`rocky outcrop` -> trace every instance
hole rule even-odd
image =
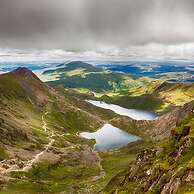
[[[145,177],[150,175],[152,172],[152,170],[148,168],[141,169],[144,167],[142,166],[149,166],[152,162],[155,156],[156,152],[156,150],[152,149],[146,149],[144,150],[143,150],[139,153],[135,162],[132,166],[128,175],[128,180],[136,180],[141,179]]]
[[[148,133],[152,138],[152,139],[156,141],[165,139],[170,137],[172,133],[176,128],[182,121],[185,118],[189,116],[194,116],[194,115],[192,112],[192,111],[194,108],[194,101],[191,102],[186,104],[182,107],[177,107],[168,113],[167,113],[160,117],[152,123],[153,128],[151,130],[147,131]],[[185,135],[189,133],[189,128],[185,126],[185,132],[184,130]]]
[[[169,183],[166,184],[163,189],[161,193],[162,194],[176,194],[180,185],[181,185],[181,181],[180,178],[172,178]]]
[[[131,164],[129,170],[123,178],[119,177],[118,180],[122,179],[118,187],[115,191],[118,193],[125,191],[128,193],[138,194],[141,193],[147,193],[175,194],[181,189],[184,191],[188,187],[194,183],[194,171],[193,162],[194,154],[193,156],[194,142],[193,134],[194,130],[194,115],[192,111],[194,106],[193,102],[185,105],[184,107],[175,109],[174,111],[162,117],[157,121],[155,121],[158,125],[155,129],[155,134],[160,133],[156,137],[157,141],[153,148],[145,149],[139,152],[137,156],[135,161]],[[160,131],[164,127],[167,126],[169,127],[165,129],[169,132],[167,136],[160,135],[163,134],[167,134]],[[137,186],[130,188],[130,193],[126,188],[133,184]],[[163,118],[163,124],[161,123]],[[169,123],[171,119],[172,123]]]
[[[179,188],[194,181],[194,169],[185,168],[179,167],[178,169],[174,167],[176,163],[181,156],[185,155],[192,144],[190,139],[185,139],[177,150],[176,157],[166,170],[159,162],[157,165],[157,158],[159,158],[163,152],[158,153],[158,151],[153,149],[146,149],[140,152],[137,157],[136,161],[132,164],[130,169],[128,173],[125,177],[120,185],[122,187],[126,186],[130,182],[134,182],[139,185],[134,189],[133,193],[137,194],[142,193],[151,193],[172,194],[176,194]],[[168,157],[173,157],[172,155]]]

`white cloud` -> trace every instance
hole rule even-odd
[[[0,62],[25,62],[46,61],[50,61],[81,60],[93,60],[97,59],[112,60],[126,60],[130,58],[134,58],[167,59],[165,58],[172,59],[177,59],[194,60],[194,43],[190,43],[173,45],[169,45],[157,44],[152,43],[142,46],[131,46],[125,49],[120,49],[113,46],[109,47],[105,47],[101,46],[101,49],[96,50],[92,51],[77,52],[67,51],[61,49],[45,50],[29,50],[7,49],[0,49]]]

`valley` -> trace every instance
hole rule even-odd
[[[80,61],[57,64],[56,68],[52,68],[42,71],[41,76],[49,76],[49,80],[43,82],[32,71],[25,67],[20,67],[10,72],[0,75],[0,194],[13,194],[58,193],[64,194],[75,193],[91,194],[98,193],[138,193],[157,193],[168,194],[168,192],[181,194],[186,193],[191,194],[194,190],[194,168],[193,164],[194,128],[194,86],[192,82],[170,82],[161,78],[138,76],[102,68]]]

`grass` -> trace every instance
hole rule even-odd
[[[156,97],[154,96],[148,95],[144,95],[142,96],[135,96],[137,97],[129,96],[119,96],[110,98],[109,103],[117,104],[123,107],[127,108],[138,109],[150,111],[154,111],[159,108],[162,104],[162,101]]]
[[[60,80],[53,81],[49,82],[49,84],[55,87],[61,85],[65,88],[72,88],[80,90],[80,92],[85,92],[83,89],[93,92],[99,97],[100,93],[106,94],[107,92],[110,94],[116,93],[125,90],[134,89],[144,85],[146,83],[148,83],[148,79],[143,78],[137,79],[133,78],[133,77],[123,73],[114,73],[109,71],[105,71],[104,69],[94,67],[88,64],[84,64],[73,62],[73,63],[64,68],[58,69],[51,71],[45,72],[48,73],[59,73],[60,79]]]
[[[179,188],[178,192],[176,193],[179,194],[194,194],[194,186],[192,185],[186,185],[183,187]]]
[[[12,181],[8,183],[5,190],[0,191],[1,194],[5,193],[9,194],[16,193],[28,193],[32,194],[39,193],[59,193],[64,191],[71,192],[75,190],[79,190],[84,188],[84,181],[90,177],[95,176],[99,173],[99,169],[97,165],[93,165],[87,166],[83,164],[79,161],[71,158],[65,158],[58,163],[54,164],[46,160],[33,167],[34,168],[27,173],[19,172],[12,173],[12,177],[17,178],[17,179]],[[74,181],[78,179],[80,181]]]
[[[89,145],[90,147],[94,147],[92,146],[96,143],[95,142],[94,140],[91,140],[79,137],[79,136],[76,135],[78,134],[65,133],[63,136],[59,137],[55,137],[55,141],[54,146],[61,148],[67,147],[70,144],[66,143],[67,141],[75,145],[77,144],[77,145],[81,144],[82,145]]]
[[[164,91],[160,91],[159,94],[163,98],[165,98],[165,102],[166,101],[177,106],[181,106],[193,100],[194,100],[194,85],[192,84],[176,83],[178,84],[172,84],[167,87],[162,90]]]
[[[0,145],[0,161],[1,161],[8,158],[8,155],[4,146],[2,145]]]
[[[79,75],[83,77],[84,75],[84,73],[85,69],[83,68],[79,68],[74,70],[68,71],[66,72],[65,75],[70,77],[73,76]]]
[[[164,83],[164,81],[158,80],[153,80],[149,78],[148,77],[146,81],[146,78],[139,78],[145,80],[142,85],[138,86],[140,87],[131,88],[129,91],[129,92],[131,95],[132,96],[139,96],[151,94],[163,83]]]
[[[121,179],[125,178],[123,177],[128,170],[130,162],[132,162],[136,157],[137,152],[145,146],[149,146],[150,145],[146,142],[142,141],[137,141],[139,142],[132,143],[124,147],[117,150],[106,152],[100,152],[100,156],[102,159],[102,166],[105,171],[106,175],[104,179],[101,179],[94,184],[94,191],[97,192],[101,190],[105,191],[107,188],[107,190],[114,188],[119,183],[118,179],[123,178]]]
[[[181,90],[182,89],[178,89],[175,91],[171,91],[167,93],[165,93],[161,92],[161,95],[165,97],[167,101],[168,101],[172,104],[179,106],[185,105],[184,104],[189,102],[193,100],[194,99],[194,95],[193,96],[192,92],[190,96],[189,93],[187,93]],[[194,89],[193,92],[194,93]]]
[[[74,133],[81,131],[93,131],[97,129],[100,125],[101,124],[90,117],[92,116],[90,116],[85,113],[78,110],[74,111],[72,110],[70,110],[63,113],[61,112],[53,112],[47,116],[47,121],[50,126],[53,126],[59,124],[59,126],[63,127],[65,132]]]
[[[102,123],[91,116],[96,115],[105,121],[114,118],[116,115],[111,112],[100,109],[89,105],[79,100],[79,96],[71,96],[70,93],[66,100],[76,107],[89,112],[89,114],[76,108],[68,107],[68,105],[63,109],[55,104],[49,108],[49,113],[45,119],[47,121],[49,129],[54,129],[56,133],[64,133],[64,136],[56,137],[54,145],[59,149],[67,148],[67,150],[61,155],[60,161],[42,161],[36,165],[28,173],[16,172],[11,174],[14,179],[0,189],[0,194],[25,193],[29,194],[42,193],[59,193],[63,191],[76,193],[79,190],[81,194],[85,192],[84,188],[88,187],[92,187],[95,192],[103,189],[112,190],[116,185],[117,187],[128,171],[129,163],[136,158],[136,153],[145,147],[151,147],[153,143],[140,141],[117,150],[108,152],[99,152],[100,156],[103,160],[101,164],[106,173],[106,177],[94,182],[90,182],[93,176],[99,175],[99,167],[96,162],[89,166],[80,155],[86,152],[83,145],[93,147],[94,141],[79,138],[75,134],[82,131],[95,131]],[[140,80],[121,74],[113,74],[109,72],[105,74],[97,71],[93,74],[91,71],[86,73],[85,77],[82,76],[82,70],[68,67],[66,74],[70,77],[67,82],[70,86],[74,85],[77,91],[81,91],[86,94],[92,95],[93,90],[99,94],[110,94],[101,98],[108,102],[118,104],[124,107],[142,109],[150,111],[163,109],[169,106],[164,104],[162,100],[151,94],[160,86],[160,82],[151,83],[142,88],[148,80]],[[42,129],[42,122],[41,117],[45,110],[30,103],[26,97],[23,90],[16,91],[9,88],[6,94],[8,99],[12,99],[13,96],[23,100],[14,100],[12,106],[16,118],[27,133],[31,141],[15,141],[18,148],[30,149],[36,142],[39,146],[48,142],[46,135]],[[165,150],[155,158],[152,164],[154,169],[161,167],[167,171],[173,170],[178,167],[193,168],[193,155],[194,149],[193,145],[190,150],[182,156],[175,165],[171,165],[169,158],[169,153],[175,150],[183,142],[171,141],[161,142],[157,145]],[[188,88],[181,88],[181,90],[169,90],[160,91],[177,102],[185,100],[191,100],[193,91]],[[129,132],[141,134],[133,123],[119,123],[118,127],[123,128]],[[131,182],[121,189],[119,193],[128,193],[132,192],[134,188],[139,186],[137,182]],[[177,128],[177,132],[181,133],[184,126],[189,124],[193,126],[193,119],[189,118]],[[8,157],[4,147],[0,147],[0,160]],[[66,85],[64,80],[60,80],[60,89],[63,90]],[[184,98],[183,90],[189,95],[189,99]],[[77,144],[77,146],[68,148],[68,143]],[[13,87],[19,87],[17,83],[13,83]],[[193,129],[188,137],[193,137]],[[171,174],[169,172],[168,179]],[[89,180],[86,184],[85,180]],[[20,115],[21,110],[24,110]],[[146,168],[150,167],[147,164]]]

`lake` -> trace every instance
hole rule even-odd
[[[158,118],[158,117],[157,113],[145,111],[142,110],[132,109],[123,108],[123,107],[113,104],[108,104],[102,101],[89,100],[85,100],[91,104],[95,105],[95,106],[110,110],[111,110],[116,113],[123,116],[127,116],[133,119],[138,120],[153,120]]]
[[[126,132],[118,128],[113,126],[110,124],[106,124],[101,128],[99,129],[95,132],[84,132],[80,133],[80,136],[87,139],[94,139],[96,142],[95,146],[94,144],[94,149],[99,150],[111,150],[122,147],[123,146],[141,139],[140,137],[133,135],[129,134]]]

